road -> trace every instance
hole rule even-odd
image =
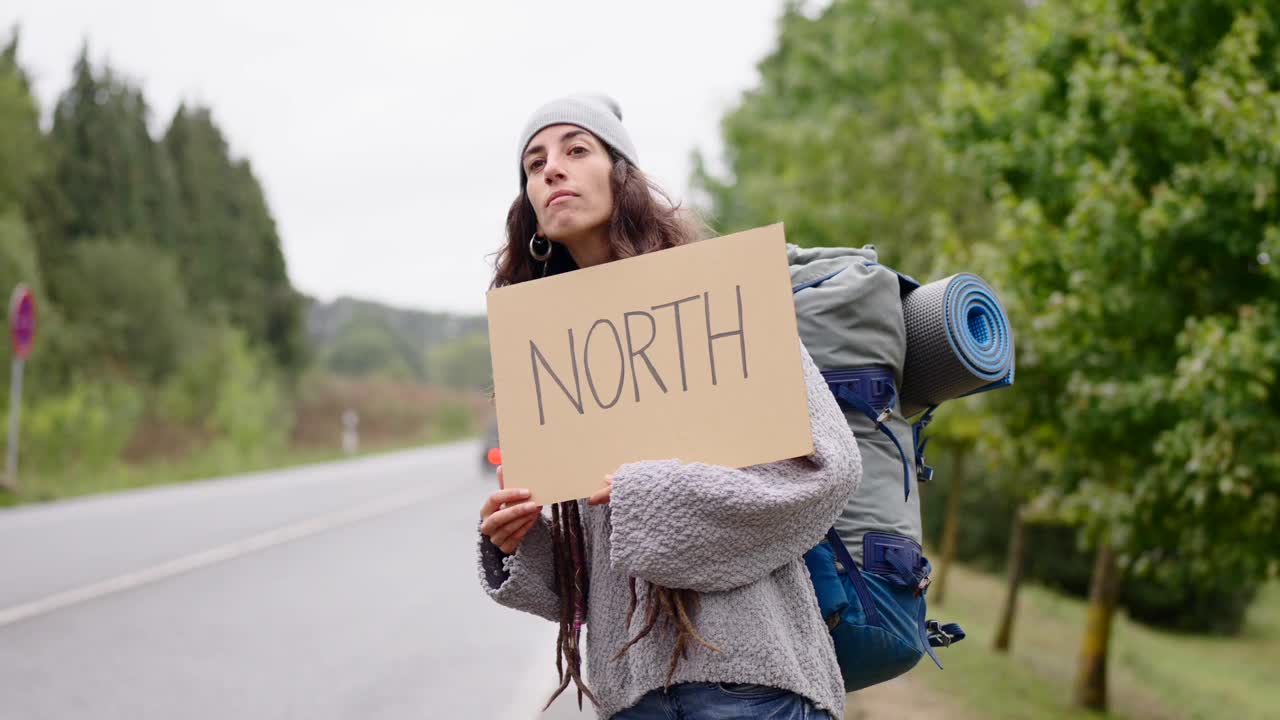
[[[491,474],[481,472],[474,441],[341,462],[85,498],[0,511],[0,718],[7,720],[80,719],[325,719],[476,718],[564,720],[589,716],[560,701],[546,715],[537,712],[554,682],[554,625],[498,606],[482,595],[474,563],[475,526],[480,502],[496,485]]]

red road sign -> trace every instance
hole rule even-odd
[[[9,309],[10,335],[14,352],[18,358],[25,359],[31,351],[36,331],[36,311],[34,294],[24,285],[18,285],[13,292]]]

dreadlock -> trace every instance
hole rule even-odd
[[[586,570],[584,536],[577,500],[552,505],[551,537],[553,546],[554,586],[560,598],[559,634],[557,639],[556,664],[560,684],[544,707],[544,712],[572,681],[576,687],[580,710],[584,695],[597,707],[598,703],[581,678],[580,630],[586,616],[589,593],[589,575]]]
[[[576,687],[579,709],[583,706],[584,695],[597,707],[599,703],[581,678],[580,630],[585,620],[589,593],[589,574],[586,570],[584,535],[578,501],[553,504],[550,528],[553,550],[555,587],[560,599],[560,628],[557,640],[556,665],[560,684],[544,706],[544,712],[572,681]],[[642,639],[650,634],[660,622],[674,630],[676,634],[665,685],[669,687],[680,660],[685,658],[695,642],[715,652],[720,652],[719,648],[705,640],[694,628],[692,617],[697,611],[699,595],[693,590],[667,588],[645,582],[644,626],[613,658],[618,659]],[[630,630],[638,604],[637,581],[633,576],[629,581],[630,599],[624,625]]]
[[[646,582],[645,615],[644,626],[615,656],[615,660],[619,658],[644,637],[648,635],[660,621],[669,627],[673,627],[676,633],[675,643],[669,663],[665,686],[669,687],[680,659],[687,658],[690,647],[695,642],[715,652],[720,652],[719,648],[709,642],[695,631],[691,618],[697,611],[699,595],[693,590],[667,588]],[[625,627],[630,628],[638,601],[636,577],[630,579],[630,598]]]

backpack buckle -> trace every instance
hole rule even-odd
[[[929,647],[947,647],[966,638],[966,632],[956,623],[943,624],[935,620],[926,620],[925,626]]]
[[[914,595],[917,597],[923,595],[931,583],[931,576],[927,575],[920,579],[915,590]]]
[[[928,640],[930,645],[936,647],[949,647],[955,639],[955,637],[942,628],[938,621],[934,620],[926,620],[926,628],[928,632]]]

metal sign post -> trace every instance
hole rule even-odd
[[[24,359],[15,356],[12,361],[9,418],[5,472],[3,486],[11,490],[17,490],[18,431],[20,418],[20,396],[22,385]]]
[[[17,466],[22,383],[25,361],[31,350],[35,334],[35,297],[26,286],[19,284],[14,290],[9,308],[10,333],[13,349],[10,395],[10,404],[5,472],[2,483],[11,490],[17,490]]]

